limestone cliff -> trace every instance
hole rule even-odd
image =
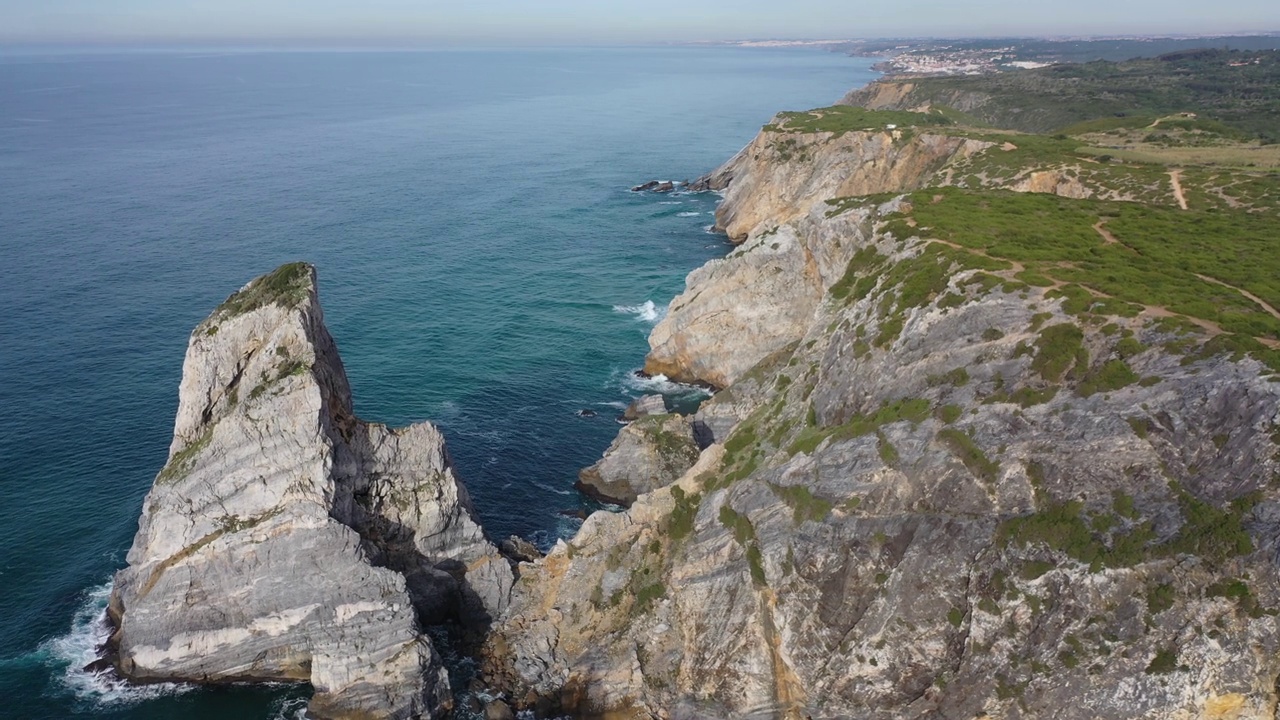
[[[1280,584],[1274,563],[1280,548],[1280,385],[1274,370],[1245,348],[1272,347],[1273,337],[1247,343],[1208,321],[1180,319],[1165,306],[1130,304],[1047,277],[917,227],[912,205],[955,202],[956,194],[842,198],[955,183],[942,159],[969,146],[908,138],[918,149],[891,148],[890,133],[850,133],[807,151],[804,139],[767,161],[768,130],[757,143],[704,183],[727,188],[720,226],[744,242],[728,256],[695,271],[653,335],[647,368],[724,388],[697,414],[717,440],[676,483],[641,495],[625,514],[593,514],[578,534],[524,571],[487,647],[486,677],[525,706],[612,717],[705,718],[1273,718],[1278,709]],[[1081,259],[1105,253],[1119,241],[1083,224]],[[848,178],[875,160],[880,180],[860,185]],[[833,160],[855,146],[880,149],[847,165]],[[920,173],[883,169],[906,157],[920,157]],[[1017,168],[995,185],[1009,188],[1036,168]],[[1079,273],[1079,263],[1053,260],[1055,271]],[[1057,191],[1058,182],[1015,189]],[[979,212],[1006,195],[976,201]],[[1009,152],[996,143],[977,153]]]
[[[228,299],[192,332],[185,361],[170,456],[147,496],[126,569],[117,573],[110,611],[117,628],[112,638],[119,673],[134,681],[277,681],[310,683],[316,690],[308,711],[314,718],[434,717],[452,702],[447,677],[422,627],[452,618],[480,624],[504,611],[513,577],[510,565],[485,538],[474,517],[466,491],[456,479],[441,434],[427,423],[397,430],[361,421],[353,415],[347,378],[318,304],[314,268],[297,262],[251,282]]]
[[[1057,154],[1045,153],[1042,139],[990,131],[979,132],[950,126],[902,127],[833,132],[796,129],[780,116],[729,162],[695,183],[697,187],[723,191],[724,199],[716,211],[716,227],[750,250],[738,249],[723,260],[711,261],[688,275],[685,291],[672,300],[669,312],[653,330],[644,370],[680,381],[727,387],[761,360],[800,338],[829,287],[842,277],[851,255],[866,244],[872,229],[867,223],[868,206],[850,200],[908,192],[926,187],[982,189],[1174,205],[1176,197],[1167,190],[1168,178],[1134,167],[1108,166],[1060,151],[1080,144],[1074,140],[1058,141]],[[809,113],[818,123],[832,108]]]

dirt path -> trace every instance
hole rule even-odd
[[[958,250],[989,259],[998,262],[1005,262],[1011,265],[1010,270],[996,271],[987,271],[991,274],[998,275],[1004,277],[1006,273],[1012,280],[1011,276],[1026,270],[1025,265],[1021,262],[1004,258],[994,258],[988,254],[983,250],[967,247],[950,241],[934,238],[928,238],[925,242],[934,242]]]
[[[1102,219],[1092,227],[1103,239],[1105,244],[1120,244],[1113,234],[1106,228],[1106,220]]]
[[[1188,210],[1188,205],[1181,183],[1182,169],[1170,170],[1169,175],[1171,182],[1175,199],[1176,199],[1181,210]]]
[[[1142,315],[1148,317],[1175,317],[1184,319],[1204,329],[1210,337],[1226,334],[1225,330],[1215,322],[1174,312],[1162,306],[1139,304],[1144,308]],[[1015,276],[1026,269],[1022,263],[1002,258],[993,258],[984,251],[966,247],[946,240],[931,238],[924,242],[934,242],[982,257],[1011,263],[1013,269],[1002,271],[993,271],[989,273],[1009,280],[1016,280]],[[1235,291],[1257,304],[1265,311],[1280,321],[1280,311],[1257,296],[1245,290],[1207,276],[1196,274],[1200,279]],[[1113,243],[1128,247],[1114,238],[1106,228],[1104,219],[1094,227],[1109,245]],[[1253,338],[1268,348],[1280,350],[1280,340],[1261,337]],[[1081,287],[1095,297],[1102,299],[1109,299],[1114,297],[1079,282]],[[1055,280],[1053,286],[1039,289],[1048,292],[1072,283]],[[1058,265],[1070,266],[1070,264],[1058,263]]]
[[[1265,311],[1280,321],[1280,312],[1275,308],[1262,299],[1248,291],[1208,276],[1197,274],[1195,275],[1202,280],[1208,282],[1233,290],[1255,303]]]

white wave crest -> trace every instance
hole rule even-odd
[[[690,385],[672,381],[667,376],[660,374],[645,377],[638,375],[633,372],[629,372],[624,375],[622,382],[624,388],[634,393],[649,394],[660,394],[670,396],[682,396],[689,397],[693,396],[710,397],[712,393],[705,388],[695,385]]]
[[[88,591],[85,602],[75,611],[69,633],[48,640],[41,644],[40,650],[50,663],[63,667],[61,684],[79,699],[105,706],[135,703],[160,697],[180,694],[194,690],[195,686],[170,683],[143,685],[132,685],[108,672],[97,673],[86,671],[84,667],[98,659],[98,649],[110,636],[111,628],[104,615],[109,599],[112,585],[110,581]]]
[[[619,305],[612,307],[615,312],[634,315],[637,320],[646,322],[655,323],[659,321],[666,314],[667,308],[666,304],[660,307],[650,300],[639,305],[629,306]]]
[[[307,698],[290,698],[281,702],[276,712],[273,716],[272,720],[307,720],[306,710],[308,702]]]
[[[690,217],[698,217],[703,214],[700,212],[682,212],[677,214],[677,217],[687,218]]]
[[[535,482],[531,483],[536,487],[546,492],[561,495],[569,496],[575,494],[575,490],[559,489],[540,482]]]

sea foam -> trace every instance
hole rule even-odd
[[[618,305],[613,307],[615,312],[634,315],[637,320],[652,323],[656,323],[666,314],[667,306],[664,305],[660,307],[650,300],[638,305],[629,306],[623,305]]]
[[[40,650],[49,665],[62,668],[60,684],[78,699],[104,706],[130,704],[165,696],[171,696],[191,691],[195,686],[169,683],[132,685],[109,672],[88,672],[84,667],[98,659],[98,650],[112,633],[104,613],[110,597],[112,583],[108,582],[87,591],[85,602],[75,612],[69,632],[41,643]]]

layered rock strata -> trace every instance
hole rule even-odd
[[[483,536],[463,487],[454,476],[442,435],[427,422],[398,430],[360,421],[352,412],[350,387],[333,341],[324,325],[312,267],[297,262],[257,279],[233,295],[193,331],[186,356],[170,455],[147,497],[126,568],[117,574],[109,612],[117,628],[111,640],[119,674],[138,682],[179,681],[210,683],[249,681],[306,682],[315,689],[308,716],[320,718],[436,717],[452,703],[447,677],[422,626],[454,619],[479,626],[504,611],[513,579],[512,567]]]
[[[733,253],[696,271],[651,338],[650,370],[725,388],[697,414],[717,439],[675,483],[639,496],[625,514],[594,513],[576,536],[524,571],[487,647],[486,677],[526,707],[612,717],[705,718],[1272,718],[1280,707],[1280,583],[1274,562],[1280,547],[1280,390],[1274,372],[1247,354],[1189,350],[1209,339],[1167,322],[1159,307],[1116,315],[1083,313],[1062,294],[990,274],[991,264],[917,235],[893,217],[902,200],[877,198],[831,205],[858,164],[826,166],[835,177],[795,183],[793,171],[773,169],[747,154],[705,184],[728,183],[722,226],[745,239]],[[1119,363],[1129,370],[1119,383],[1098,380]],[[858,186],[866,194],[905,189],[892,183]]]

